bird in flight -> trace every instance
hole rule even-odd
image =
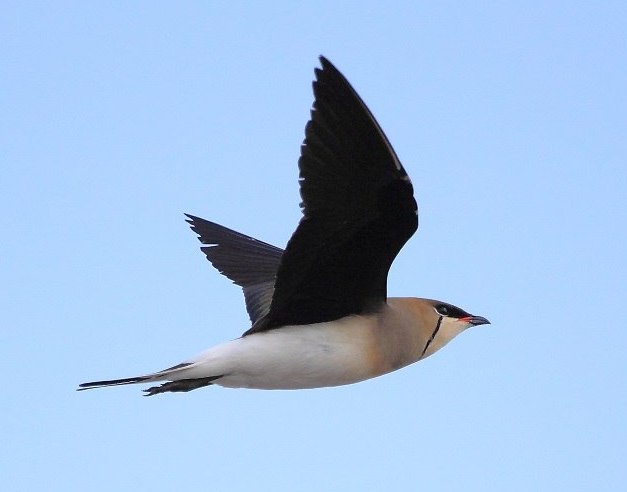
[[[299,161],[302,218],[284,250],[196,216],[187,215],[187,221],[203,245],[201,249],[216,269],[242,288],[251,326],[241,337],[208,349],[200,355],[162,371],[128,378],[80,383],[79,390],[130,384],[163,382],[144,390],[146,396],[167,392],[185,392],[210,385],[237,388],[274,389],[301,389],[351,384],[388,373],[430,356],[467,328],[490,323],[485,317],[473,315],[446,302],[414,297],[387,297],[387,275],[394,258],[418,228],[418,214],[411,181],[384,133],[368,108],[343,75],[325,57],[320,57],[321,67],[316,69],[313,90],[315,99],[306,128]]]

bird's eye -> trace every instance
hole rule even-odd
[[[436,310],[440,315],[447,316],[449,315],[449,307],[446,305],[442,304],[435,307]]]
[[[443,316],[459,319],[465,317],[470,315],[461,309],[451,305],[442,303],[434,307],[437,313]]]

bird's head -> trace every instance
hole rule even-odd
[[[441,348],[453,338],[463,331],[470,327],[491,323],[484,317],[470,314],[462,309],[451,304],[436,300],[425,299],[421,300],[426,304],[428,322],[425,327],[427,336],[422,352],[421,359],[429,356]]]

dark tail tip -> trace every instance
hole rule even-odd
[[[140,376],[142,377],[122,378],[124,379],[107,380],[88,382],[80,384],[77,391],[82,391],[86,390],[112,386],[125,385],[139,383],[151,378],[148,376]]]

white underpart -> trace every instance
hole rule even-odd
[[[343,385],[363,380],[373,376],[368,366],[364,361],[364,354],[367,350],[367,333],[374,322],[358,315],[333,322],[304,326],[289,326],[243,337],[211,348],[190,361],[194,365],[178,370],[167,377],[171,380],[223,376],[214,383],[225,387],[237,387],[267,389],[293,389]]]

